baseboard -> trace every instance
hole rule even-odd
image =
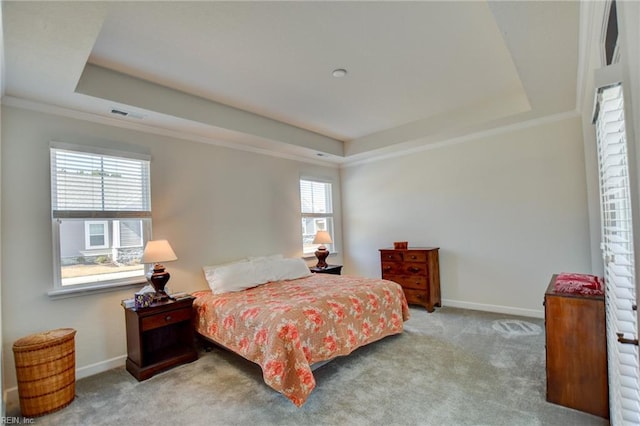
[[[518,308],[506,306],[485,304],[444,299],[443,298],[442,303],[443,306],[447,306],[466,309],[499,313],[520,316],[539,318],[544,318],[544,310],[537,310]]]
[[[126,360],[127,355],[123,355],[96,363],[81,367],[76,369],[76,380],[95,375],[124,365]],[[6,389],[4,399],[6,404],[6,408],[9,412],[13,411],[13,407],[19,407],[19,398],[17,386]]]

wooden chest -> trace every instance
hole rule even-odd
[[[402,286],[406,297],[409,304],[423,305],[429,313],[434,311],[434,306],[441,306],[439,266],[438,248],[420,248],[416,247],[404,250],[386,249],[380,249],[382,278],[398,283]]]
[[[545,314],[547,401],[596,415],[605,418],[609,418],[608,396],[606,330],[604,296],[590,296],[556,293],[554,289],[555,274],[551,280],[544,297]]]

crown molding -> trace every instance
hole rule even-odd
[[[323,161],[267,149],[259,148],[218,139],[205,137],[174,130],[105,116],[11,96],[5,96],[0,101],[1,105],[34,111],[131,130],[195,142],[204,143],[231,149],[295,161],[331,168],[346,168],[405,156],[429,150],[467,142],[485,137],[492,136],[582,116],[577,110],[573,110],[494,128],[462,136],[431,143],[424,143],[420,146],[403,149],[399,147],[396,151],[370,155],[366,158],[354,159],[350,161],[348,157],[344,158],[334,158]]]
[[[97,114],[26,99],[10,96],[4,96],[0,101],[1,105],[23,109],[90,122],[115,127],[173,138],[208,144],[231,149],[311,164],[331,168],[339,168],[340,158],[328,158],[324,161],[288,153],[245,145],[215,138],[210,138],[181,131],[120,119],[104,116]]]
[[[363,159],[351,161],[347,159],[341,166],[341,168],[356,166],[406,156],[425,151],[468,142],[485,137],[493,136],[556,122],[578,117],[582,117],[578,110],[571,110],[564,112],[512,124],[502,126],[457,137],[402,150],[378,155]]]

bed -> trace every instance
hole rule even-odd
[[[358,348],[383,338],[403,331],[403,322],[409,318],[409,311],[402,288],[397,284],[387,280],[325,274],[307,274],[301,278],[273,281],[246,289],[218,294],[212,290],[194,292],[195,330],[201,336],[238,354],[261,367],[265,383],[282,394],[298,407],[304,404],[316,384],[312,371],[312,365],[348,354]]]

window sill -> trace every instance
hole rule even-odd
[[[138,288],[147,284],[145,277],[139,277],[134,280],[120,283],[113,283],[91,284],[83,286],[74,286],[55,288],[48,291],[48,296],[54,300],[95,294],[122,290],[135,287]]]

